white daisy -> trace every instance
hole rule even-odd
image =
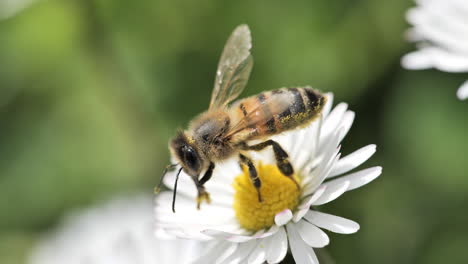
[[[252,154],[259,176],[262,180],[261,191],[263,202],[259,202],[256,191],[249,179],[234,159],[216,166],[212,179],[206,183],[206,189],[211,195],[212,204],[202,204],[201,210],[196,209],[196,190],[189,176],[182,171],[179,180],[175,214],[171,209],[172,194],[169,190],[156,196],[156,225],[169,233],[180,237],[204,240],[217,240],[216,246],[208,251],[195,263],[279,263],[286,255],[289,247],[297,263],[318,263],[313,248],[325,247],[330,241],[323,228],[333,232],[347,234],[356,232],[360,227],[357,223],[337,216],[317,211],[315,207],[333,201],[347,191],[355,189],[370,182],[381,174],[381,167],[374,167],[341,176],[363,163],[375,153],[376,145],[368,145],[340,159],[339,145],[353,123],[354,112],[347,110],[347,104],[341,103],[330,112],[332,104],[332,94],[326,94],[328,99],[322,114],[323,118],[302,129],[291,131],[274,137],[290,155],[290,160],[296,171],[295,177],[301,186],[299,190],[294,182],[280,173],[277,168],[270,150]],[[164,183],[170,188],[174,187],[175,171],[165,176]]]
[[[414,26],[408,31],[408,37],[410,41],[418,42],[419,50],[409,53],[402,58],[402,66],[408,69],[420,69],[435,68],[442,71],[449,72],[468,72],[468,1],[464,0],[416,0],[417,7],[411,8],[407,13],[407,21]],[[462,100],[468,98],[468,81],[465,81],[457,92],[457,96]]]
[[[155,238],[152,211],[152,198],[145,196],[126,198],[112,201],[94,208],[76,212],[68,217],[54,233],[50,234],[36,245],[29,259],[29,264],[80,264],[84,263],[91,264],[111,263],[116,264],[156,264],[189,263],[195,256],[200,254],[202,243],[196,241]]]

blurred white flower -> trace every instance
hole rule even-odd
[[[341,176],[360,165],[372,156],[376,149],[376,145],[368,145],[340,159],[340,143],[349,130],[354,120],[354,112],[347,110],[347,105],[343,103],[339,104],[330,112],[333,98],[332,94],[327,94],[328,99],[323,111],[323,118],[302,129],[292,131],[273,137],[290,155],[290,160],[296,171],[295,177],[300,186],[299,190],[294,182],[279,172],[270,150],[251,154],[262,182],[261,191],[263,202],[259,202],[256,191],[249,179],[247,171],[242,172],[235,159],[218,165],[211,180],[206,183],[206,190],[211,193],[212,204],[203,204],[200,210],[196,209],[196,190],[189,176],[182,171],[179,180],[176,213],[171,212],[172,193],[168,191],[157,196],[155,210],[156,226],[171,234],[181,237],[203,240],[216,240],[216,246],[204,254],[196,263],[278,263],[283,260],[290,248],[296,263],[319,263],[313,249],[326,246],[330,240],[322,228],[336,233],[349,234],[358,231],[359,225],[353,221],[318,211],[316,207],[335,200],[345,192],[358,188],[373,180],[381,174],[381,167],[374,167]],[[175,171],[165,176],[164,182],[169,188],[173,188]]]
[[[408,40],[418,43],[418,50],[405,55],[402,59],[402,63],[403,67],[414,70],[432,68],[447,72],[468,72],[468,1],[464,0],[416,0],[417,6],[410,9],[407,13],[407,21],[414,26],[408,31]],[[462,100],[468,98],[468,80],[457,90],[457,96]]]
[[[15,15],[32,4],[38,0],[0,0],[0,20],[5,19],[6,19]]]
[[[152,198],[145,196],[129,198],[124,198],[106,203],[91,209],[78,211],[68,217],[55,232],[50,234],[37,244],[32,253],[29,260],[30,264],[138,264],[157,264],[188,263],[201,253],[201,242],[178,239],[164,239],[155,237],[152,212]]]

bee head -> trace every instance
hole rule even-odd
[[[204,166],[204,162],[197,149],[194,143],[194,141],[189,139],[185,133],[179,132],[175,138],[170,141],[170,148],[176,158],[183,167],[185,172],[194,177],[198,176],[201,172]]]

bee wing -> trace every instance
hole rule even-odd
[[[233,32],[229,38],[222,53],[218,66],[209,109],[221,108],[225,107],[231,101],[238,97],[248,82],[249,76],[253,66],[253,59],[250,53],[251,46],[251,38],[250,31],[247,25],[239,25]]]
[[[284,93],[282,94],[272,94],[268,100],[260,102],[258,106],[249,111],[234,125],[230,129],[226,136],[227,137],[231,137],[236,134],[243,131],[248,129],[253,130],[258,128],[258,126],[264,125],[271,120],[276,116],[282,113],[288,109],[294,102],[294,97],[290,94]]]

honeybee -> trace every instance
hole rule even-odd
[[[192,178],[198,191],[197,204],[198,210],[202,201],[210,202],[209,194],[203,185],[210,180],[216,163],[238,155],[240,166],[247,166],[251,180],[257,191],[259,201],[263,201],[260,191],[261,183],[254,164],[248,155],[248,151],[259,151],[270,146],[272,147],[278,168],[284,175],[294,181],[299,188],[298,184],[292,177],[294,170],[288,159],[288,154],[279,144],[267,137],[289,130],[303,126],[319,117],[327,98],[319,92],[309,87],[301,87],[285,88],[264,92],[254,96],[239,100],[229,105],[242,92],[248,81],[253,65],[253,59],[250,53],[251,46],[251,38],[250,31],[247,25],[240,25],[233,32],[227,41],[219,62],[216,74],[213,92],[208,110],[196,117],[190,123],[187,131],[179,131],[169,144],[169,148],[178,163],[167,166],[163,178],[168,169],[180,166],[175,181],[172,206],[173,212],[179,174],[183,170]],[[262,143],[250,145],[251,140],[262,140]]]

